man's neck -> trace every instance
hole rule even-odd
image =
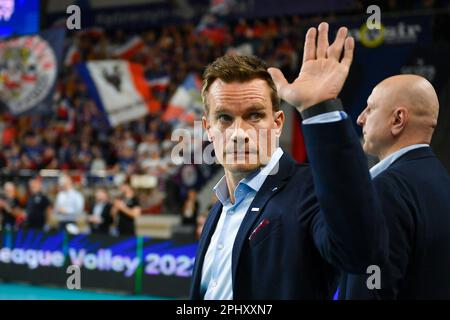
[[[230,200],[233,205],[235,202],[234,192],[236,188],[240,181],[248,176],[251,172],[235,172],[225,171],[225,176],[227,184],[229,195]]]

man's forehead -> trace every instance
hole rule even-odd
[[[269,87],[265,80],[259,79],[254,79],[247,81],[240,82],[242,81],[225,82],[220,79],[216,79],[211,85],[209,91],[210,94],[254,94],[262,96],[266,96],[267,93],[269,93]]]
[[[377,86],[375,87],[374,87],[371,93],[367,99],[367,104],[370,105],[374,105],[379,96],[380,92],[380,88],[381,87]]]
[[[264,107],[271,99],[269,88],[266,82],[261,79],[255,79],[244,82],[233,82],[227,83],[219,79],[211,85],[209,92],[209,99],[210,104],[220,108],[224,105],[229,105],[230,103],[238,105],[257,105]]]

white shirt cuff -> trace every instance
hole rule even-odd
[[[304,124],[310,124],[327,123],[340,121],[345,119],[349,116],[343,111],[333,111],[331,112],[323,113],[304,120],[301,122]]]

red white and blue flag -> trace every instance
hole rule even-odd
[[[163,115],[163,120],[168,121],[183,121],[190,122],[201,118],[203,110],[203,105],[201,95],[201,81],[198,75],[192,73],[187,76],[183,83],[179,86],[170,100],[167,108]]]
[[[90,94],[106,117],[110,126],[116,126],[143,117],[149,113],[157,112],[160,108],[160,102],[154,98],[147,82],[144,76],[143,68],[141,65],[122,60],[104,60],[102,61],[93,61],[78,65],[78,69],[82,77],[86,83]]]

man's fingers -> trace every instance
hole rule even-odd
[[[318,31],[319,29],[317,44],[317,57],[318,59],[322,58],[326,58],[326,56],[327,50],[329,46],[328,37],[328,33],[329,27],[328,23],[324,22],[323,22],[319,24]]]
[[[277,90],[279,96],[282,98],[282,93],[283,89],[287,84],[288,86],[288,82],[281,71],[277,68],[274,68],[272,67],[267,70],[271,76],[273,80]]]
[[[338,31],[335,40],[332,45],[328,48],[327,55],[328,58],[332,58],[338,60],[340,59],[344,44],[347,34],[348,31],[346,27],[340,27]]]
[[[308,29],[305,39],[304,50],[303,59],[303,63],[310,60],[314,60],[316,57],[316,38],[317,30],[313,27]]]
[[[344,48],[344,54],[343,58],[341,62],[345,65],[349,67],[351,67],[350,66],[352,62],[354,49],[355,45],[353,37],[348,37],[347,39],[346,37]]]

